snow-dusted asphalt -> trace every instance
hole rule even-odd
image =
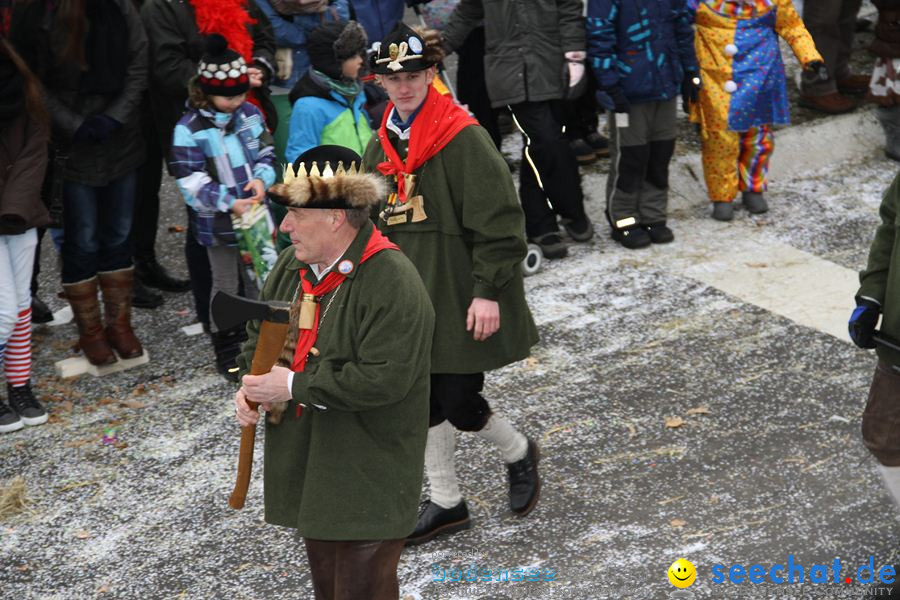
[[[759,259],[775,247],[828,263],[837,274],[863,266],[882,194],[897,170],[894,163],[869,155],[857,164],[823,165],[823,170],[772,183],[770,214],[754,217],[741,210],[732,224],[713,223],[701,203],[673,216],[674,245],[634,253],[613,245],[602,222],[602,165],[584,179],[599,235],[527,280],[529,298],[542,338],[531,359],[489,375],[486,394],[495,407],[542,444],[543,497],[527,519],[513,518],[506,507],[505,471],[497,453],[469,434],[459,437],[458,470],[476,522],[473,530],[404,553],[400,569],[402,594],[421,599],[518,598],[665,598],[672,591],[664,572],[678,556],[692,561],[700,574],[691,589],[697,598],[766,598],[790,592],[821,599],[863,590],[858,583],[814,587],[712,584],[712,565],[796,562],[860,566],[873,554],[875,567],[892,562],[900,533],[896,513],[859,438],[860,417],[874,363],[873,356],[814,326],[822,320],[811,306],[809,319],[792,318],[795,301],[789,287],[780,302],[720,291],[731,286],[720,265],[732,259],[736,272],[780,270],[784,262]],[[136,326],[152,357],[151,364],[101,380],[86,377],[64,382],[52,378],[52,363],[65,355],[75,327],[36,327],[36,384],[53,416],[49,425],[0,436],[0,483],[21,475],[27,483],[32,511],[0,522],[0,598],[311,598],[304,553],[290,532],[262,523],[260,462],[243,512],[227,508],[239,436],[230,402],[231,387],[215,373],[207,339],[184,336],[178,328],[193,322],[189,296],[169,295],[162,309],[136,312]],[[446,570],[472,564],[491,569],[538,568],[545,579],[553,569],[553,582],[434,582],[435,565]],[[159,244],[166,264],[181,265],[183,234],[166,230],[183,219],[183,212],[168,181]],[[59,309],[51,249],[47,241],[41,295]],[[813,272],[795,282],[798,292],[825,285]],[[852,289],[847,297],[823,297],[821,303],[852,306]],[[102,443],[109,427],[115,427],[118,444]],[[667,427],[666,419],[682,419],[680,427]]]

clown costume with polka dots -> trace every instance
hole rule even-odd
[[[786,40],[805,70],[823,74],[824,64],[812,38],[789,0],[689,0],[688,4],[695,16],[695,48],[701,72],[702,86],[698,102],[691,107],[691,121],[700,124],[704,175],[710,199],[713,203],[713,218],[725,221],[733,219],[733,201],[740,190],[744,207],[753,213],[767,212],[768,206],[763,194],[767,188],[768,162],[774,148],[772,125],[789,123],[789,110],[784,65],[781,58],[778,36]]]

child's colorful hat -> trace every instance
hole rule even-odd
[[[200,88],[205,94],[230,97],[242,94],[249,90],[249,81],[246,62],[240,54],[229,48],[224,37],[218,34],[212,34],[206,38],[206,47],[198,67],[198,83]]]

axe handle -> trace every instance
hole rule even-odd
[[[289,327],[289,323],[277,323],[262,321],[260,327],[256,348],[251,364],[250,375],[259,375],[269,373],[276,362],[283,349]],[[241,427],[241,438],[236,482],[229,500],[229,506],[234,509],[241,509],[244,505],[249,485],[252,469],[256,429],[255,425]],[[248,400],[248,404],[252,410],[258,409],[259,404]]]

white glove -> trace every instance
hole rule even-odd
[[[277,78],[283,80],[287,80],[291,77],[293,58],[292,60],[293,49],[288,47],[283,47],[281,48],[277,48],[275,54],[277,72],[276,74]]]
[[[584,61],[586,57],[586,53],[582,51],[573,51],[565,53],[565,57],[567,62],[569,78],[568,85],[571,88],[579,84],[584,76],[585,70]]]

